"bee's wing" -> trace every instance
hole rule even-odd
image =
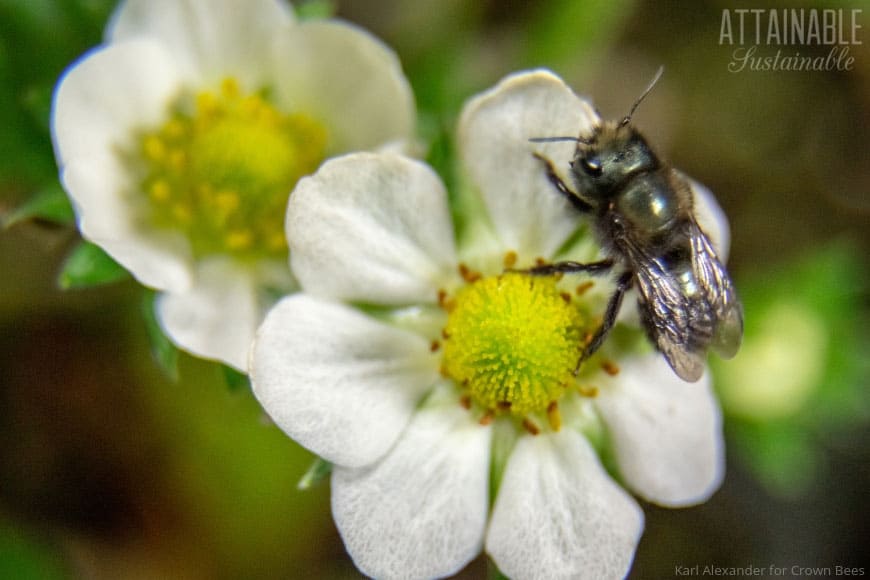
[[[705,322],[695,317],[699,308],[691,298],[687,297],[677,276],[656,259],[640,255],[633,261],[636,265],[635,280],[640,293],[639,304],[642,323],[650,336],[678,376],[687,382],[696,382],[704,372],[706,345],[698,345],[699,322]]]
[[[718,259],[709,239],[700,229],[697,224],[692,224],[690,237],[692,249],[692,269],[694,276],[705,295],[706,300],[715,316],[715,327],[710,345],[722,358],[731,358],[736,354],[742,341],[743,327],[742,307],[737,297],[735,290],[728,274]]]

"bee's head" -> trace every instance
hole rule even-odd
[[[618,123],[609,122],[596,126],[591,135],[580,137],[577,141],[577,147],[571,164],[572,174],[580,192],[592,202],[603,201],[635,174],[657,169],[659,162],[641,134],[628,123]]]
[[[585,201],[593,206],[597,207],[615,195],[630,178],[640,173],[657,169],[661,164],[643,137],[631,124],[631,119],[638,106],[649,93],[664,72],[661,67],[648,86],[632,106],[628,115],[618,122],[605,122],[596,124],[590,133],[582,133],[577,137],[541,137],[529,139],[534,142],[574,141],[577,145],[574,156],[571,162],[571,174],[578,189],[577,194]]]

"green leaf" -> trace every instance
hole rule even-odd
[[[174,382],[178,380],[179,373],[178,368],[179,350],[165,335],[156,317],[155,308],[156,292],[146,289],[142,305],[142,312],[150,343],[152,356],[160,368],[168,378]]]
[[[308,490],[323,481],[331,472],[333,467],[331,463],[319,457],[317,457],[297,484],[298,490]]]
[[[130,274],[99,247],[87,241],[82,241],[68,256],[62,268],[58,281],[59,286],[63,289],[83,288],[112,283],[129,278]]]
[[[38,219],[60,224],[70,224],[74,222],[75,215],[69,200],[59,183],[53,183],[36,192],[26,201],[7,215],[3,221],[3,227],[7,228],[24,221]]]
[[[221,371],[225,382],[229,390],[234,392],[242,390],[246,390],[250,388],[250,382],[247,375],[227,365],[220,365]]]

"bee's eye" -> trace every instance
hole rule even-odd
[[[596,177],[602,175],[602,167],[600,159],[596,158],[582,158],[582,165],[584,172],[591,176]]]

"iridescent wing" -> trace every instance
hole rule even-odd
[[[717,258],[709,240],[694,221],[688,220],[681,226],[684,231],[676,238],[686,240],[688,252],[672,252],[665,256],[654,256],[634,245],[627,246],[628,256],[635,267],[635,282],[640,293],[638,301],[642,322],[649,336],[681,379],[691,382],[697,381],[703,373],[707,350],[711,347],[724,357],[733,356],[739,347],[742,330],[742,311],[728,274]]]
[[[698,317],[699,308],[703,303],[686,296],[683,291],[683,285],[670,266],[661,258],[651,258],[636,261],[635,282],[639,291],[638,305],[642,323],[647,333],[673,369],[682,379],[691,382],[697,381],[703,373],[705,348],[698,343],[709,321],[703,325],[699,323],[710,317]]]
[[[716,324],[710,345],[722,358],[731,358],[736,355],[742,341],[743,327],[742,308],[728,273],[719,261],[709,239],[700,229],[697,224],[693,222],[691,239],[692,245],[692,270],[697,281],[704,290],[707,302],[714,312]]]

